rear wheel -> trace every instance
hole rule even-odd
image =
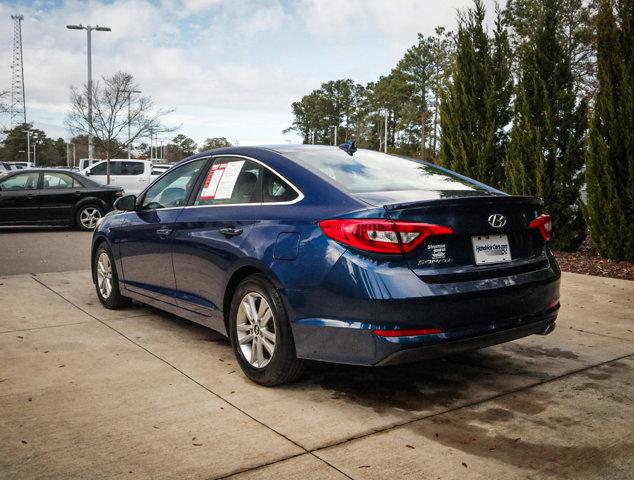
[[[81,206],[77,211],[76,216],[76,224],[79,229],[89,231],[94,230],[96,226],[99,219],[103,217],[104,213],[101,207],[96,205],[90,204]]]
[[[272,386],[294,381],[303,373],[305,362],[297,358],[294,345],[290,324],[280,297],[273,285],[262,275],[257,274],[249,277],[240,284],[234,294],[230,311],[229,331],[234,352],[243,371],[254,382],[267,386]]]
[[[128,297],[122,296],[119,289],[118,277],[113,257],[110,249],[106,243],[102,243],[96,251],[93,263],[93,274],[95,281],[96,290],[99,300],[106,308],[113,309],[119,309],[130,305],[131,301]]]

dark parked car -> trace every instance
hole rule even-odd
[[[54,225],[73,225],[84,230],[92,230],[103,216],[112,209],[114,201],[123,195],[123,188],[103,186],[75,172],[50,169],[29,169],[10,173],[0,179],[0,225],[31,225],[35,224]]]
[[[186,159],[156,180],[139,197],[125,196],[115,203],[117,210],[107,215],[94,232],[92,254],[93,277],[100,301],[108,308],[118,308],[135,299],[198,322],[229,336],[240,366],[249,378],[266,386],[291,381],[299,376],[306,359],[362,365],[386,365],[429,358],[492,345],[530,335],[552,332],[559,307],[560,271],[548,247],[552,224],[537,198],[511,196],[455,173],[424,162],[355,148],[352,142],[338,148],[290,145],[264,148],[234,147],[205,153]]]

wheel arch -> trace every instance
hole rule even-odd
[[[91,274],[93,284],[96,284],[96,280],[95,273],[93,266],[94,266],[95,256],[97,251],[100,246],[104,243],[108,244],[106,237],[102,235],[98,235],[93,239],[90,259],[91,263],[90,262]]]
[[[76,220],[75,218],[79,209],[87,205],[95,205],[103,209],[105,215],[109,211],[107,203],[103,200],[97,197],[90,196],[88,197],[82,198],[76,202],[73,208],[73,212],[72,214],[74,223]]]
[[[245,264],[236,268],[228,277],[223,298],[223,306],[222,304],[223,315],[226,331],[229,332],[229,316],[232,299],[235,291],[240,283],[246,278],[255,274],[260,274],[267,278],[279,292],[283,290],[281,283],[273,273],[268,269],[261,265],[251,264]],[[284,295],[280,295],[282,299],[283,303],[285,303]]]

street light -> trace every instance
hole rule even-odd
[[[337,146],[337,140],[338,126],[336,125],[331,125],[330,124],[329,129],[332,128],[334,129],[334,141],[333,145]]]
[[[72,167],[70,166],[74,167],[75,165],[75,143],[71,142],[69,142],[66,144],[67,150],[67,166]],[[73,158],[72,165],[70,159],[69,147],[72,146],[73,152]]]
[[[131,95],[134,93],[142,93],[141,91],[137,90],[126,90],[123,92],[128,93],[128,106],[127,104],[128,110],[128,139],[127,158],[130,159],[131,157],[131,111],[130,113],[131,107]]]
[[[86,26],[80,25],[67,25],[66,28],[72,30],[87,30],[87,64],[88,86],[87,98],[88,102],[88,157],[91,161],[93,157],[93,133],[92,110],[92,66],[91,43],[91,33],[93,30],[110,32],[112,30],[108,27],[103,27],[99,26],[93,27],[89,25]]]

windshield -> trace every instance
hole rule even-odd
[[[438,191],[480,191],[484,189],[458,177],[422,162],[411,159],[368,150],[358,149],[352,157],[343,150],[330,148],[313,148],[290,151],[283,151],[284,155],[307,166],[330,178],[340,185],[344,190],[354,193],[413,190]]]

